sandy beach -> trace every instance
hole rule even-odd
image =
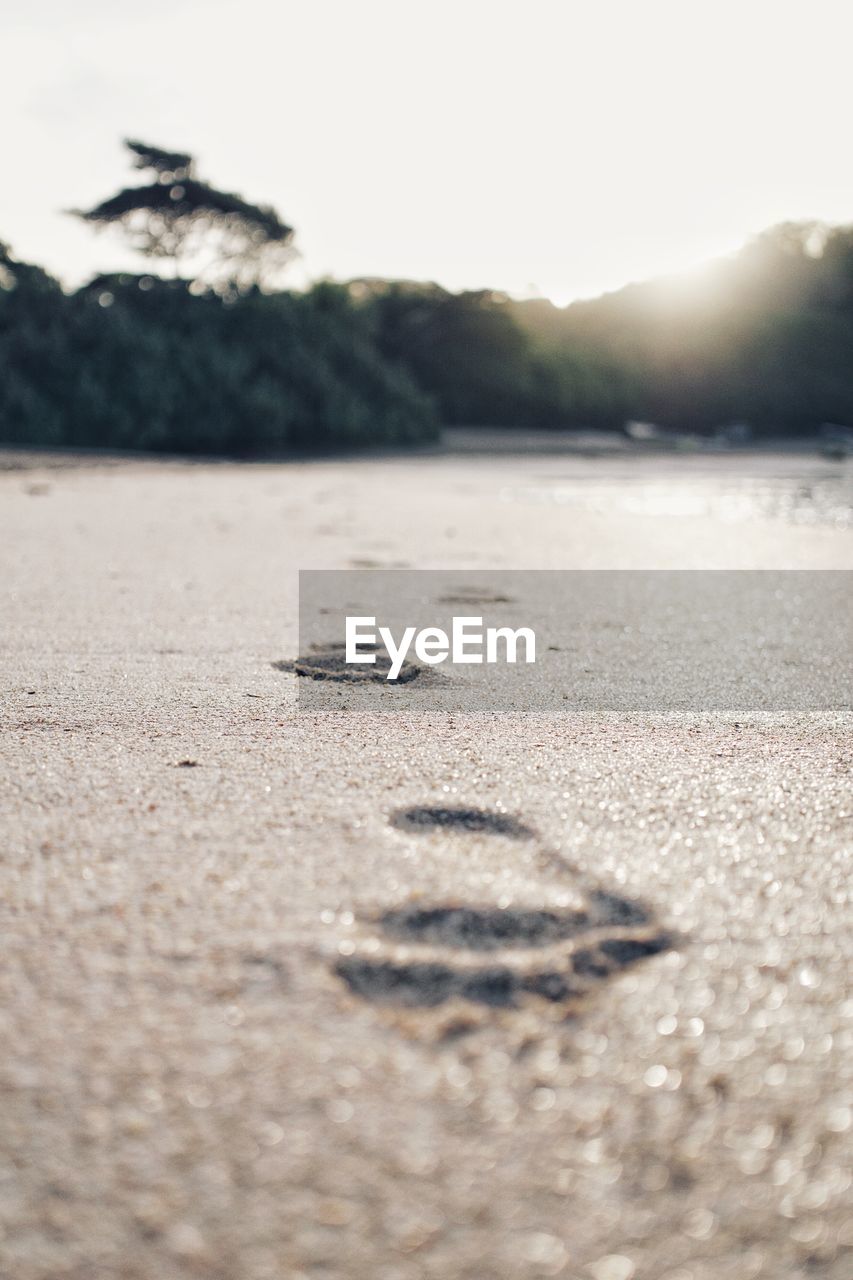
[[[272,664],[296,657],[298,569],[409,568],[486,569],[853,569],[853,464],[808,454],[628,455],[597,451],[482,454],[468,447],[420,456],[253,465],[0,454],[0,557],[4,690],[0,808],[3,935],[0,1276],[14,1280],[660,1280],[840,1280],[850,1274],[850,1065],[853,1060],[849,894],[851,713],[777,716],[448,717],[418,706],[398,716],[295,711],[297,676]]]

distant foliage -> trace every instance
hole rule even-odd
[[[453,295],[437,286],[364,280],[351,283],[353,296],[370,315],[379,346],[386,356],[403,364],[437,403],[445,423],[548,427],[621,426],[629,419],[647,420],[676,431],[707,433],[735,422],[748,422],[758,434],[810,433],[827,421],[853,427],[853,227],[828,228],[811,224],[786,224],[764,234],[733,258],[714,265],[701,277],[634,285],[601,298],[559,309],[543,299],[517,303],[493,291]]]
[[[87,211],[75,211],[75,215],[96,227],[120,226],[132,248],[145,256],[173,261],[175,275],[190,265],[195,279],[219,291],[244,290],[255,285],[271,286],[279,282],[284,269],[294,256],[293,231],[271,207],[253,204],[236,195],[222,191],[197,178],[191,154],[172,152],[135,140],[125,140],[135,168],[151,174],[151,182],[123,189]]]
[[[377,350],[364,317],[357,314],[343,290],[323,285],[306,295],[249,293],[229,301],[211,293],[193,294],[185,282],[124,275],[101,277],[69,297],[40,269],[16,263],[4,249],[0,255],[0,442],[223,454],[241,456],[418,443],[435,437],[436,421],[432,406],[403,370],[390,365]]]
[[[362,280],[349,285],[352,296],[370,317],[377,344],[386,357],[404,366],[423,389],[436,399],[443,422],[455,425],[532,427],[601,426],[621,424],[626,399],[623,371],[612,361],[594,351],[554,344],[528,323],[526,311],[496,291],[473,291],[455,295],[436,285]],[[547,301],[529,305],[559,314]]]
[[[696,277],[635,285],[593,301],[577,303],[563,311],[520,302],[511,308],[527,333],[558,363],[570,355],[617,371],[619,417],[646,419],[675,430],[706,432],[735,421],[749,422],[759,434],[809,433],[825,422],[853,425],[853,227],[826,228],[811,223],[783,225],[763,234],[732,258],[718,262]]]
[[[367,280],[317,286],[307,294],[263,292],[247,282],[217,292],[186,281],[127,275],[101,277],[70,296],[40,268],[18,262],[0,245],[0,442],[118,447],[241,455],[416,443],[435,437],[437,423],[548,428],[619,427],[632,418],[680,432],[706,433],[745,423],[758,435],[813,433],[827,422],[853,428],[853,228],[791,223],[773,230],[695,280],[645,283],[561,310],[544,301],[515,302],[492,290],[452,294],[436,285]],[[138,166],[173,183],[191,191],[191,157],[132,143]]]

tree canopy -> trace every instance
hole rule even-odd
[[[671,432],[677,445],[691,445],[690,436],[711,435],[721,444],[792,433],[853,440],[853,227],[791,222],[768,230],[737,252],[690,278],[654,279],[560,309],[543,298],[520,301],[488,288],[455,294],[437,284],[364,278],[339,286],[326,281],[306,293],[276,291],[278,276],[293,254],[293,231],[275,211],[214,187],[197,175],[192,154],[128,139],[130,164],[144,179],[77,215],[95,227],[118,226],[146,258],[173,261],[176,280],[150,274],[101,276],[71,294],[41,268],[19,261],[0,241],[0,441],[242,453],[425,442],[433,438],[439,421],[449,425],[617,429],[642,422],[648,441]]]
[[[133,249],[147,257],[172,261],[175,275],[188,269],[198,281],[218,291],[242,291],[254,285],[270,288],[278,284],[283,271],[294,256],[293,232],[272,207],[252,203],[235,194],[218,189],[195,175],[195,164],[191,154],[164,150],[137,140],[125,140],[134,168],[152,176],[149,182],[125,188],[87,210],[74,211],[77,216],[97,227],[119,226]]]

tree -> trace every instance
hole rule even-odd
[[[294,255],[293,229],[284,223],[272,207],[252,204],[237,195],[221,191],[195,176],[193,157],[187,153],[167,151],[137,140],[124,140],[135,168],[151,175],[152,181],[122,190],[88,210],[71,212],[98,228],[118,225],[134,249],[147,257],[171,260],[176,277],[183,263],[193,263],[195,279],[219,292],[242,292],[254,285],[273,287]]]

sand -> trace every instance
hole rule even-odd
[[[11,1280],[421,1280],[751,1280],[840,1280],[851,1273],[850,1159],[853,1004],[849,994],[850,715],[780,716],[447,717],[417,705],[397,716],[295,712],[296,673],[272,665],[296,659],[296,572],[299,567],[570,568],[853,568],[851,466],[801,455],[622,458],[500,453],[253,466],[5,455],[0,487],[4,695],[0,803],[3,941],[0,1275]]]

